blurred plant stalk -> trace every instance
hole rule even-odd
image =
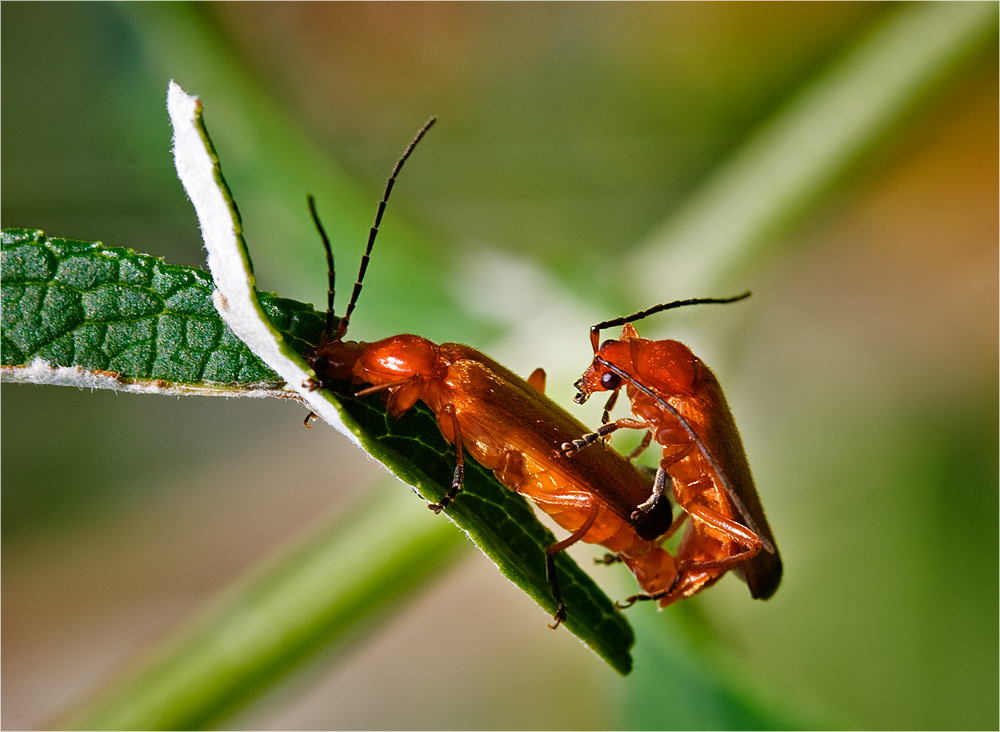
[[[904,5],[847,51],[749,138],[681,208],[667,217],[631,255],[629,265],[618,269],[629,274],[632,298],[637,307],[666,299],[710,295],[729,276],[775,240],[796,221],[807,215],[843,175],[866,156],[914,107],[997,34],[997,4],[986,2],[930,2]]]
[[[233,588],[168,642],[139,661],[133,670],[113,680],[104,692],[57,724],[64,729],[200,729],[211,725],[257,696],[261,690],[298,667],[317,652],[364,636],[380,625],[379,621],[440,573],[471,544],[450,523],[432,515],[411,493],[394,483],[379,490],[356,511],[324,527],[298,545],[258,567],[253,576]]]

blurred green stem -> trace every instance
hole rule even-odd
[[[208,726],[250,699],[319,650],[353,639],[362,624],[371,624],[441,571],[467,541],[450,523],[432,515],[418,499],[394,483],[367,500],[358,512],[339,519],[260,571],[255,577],[229,594],[145,662],[137,672],[112,684],[107,693],[59,724],[63,728],[90,729],[198,729]]]
[[[619,268],[631,277],[633,298],[637,306],[677,297],[710,295],[724,278],[746,262],[794,220],[896,125],[934,85],[944,80],[963,61],[996,34],[998,6],[991,2],[929,2],[903,5],[797,95],[744,143],[685,204],[656,229],[631,257],[631,266]]]

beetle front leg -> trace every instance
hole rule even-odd
[[[620,391],[617,389],[611,392],[603,410],[601,423],[606,425],[610,420],[610,414],[616,404]]]
[[[621,428],[638,429],[647,429],[646,423],[629,418],[624,418],[604,424],[594,432],[585,435],[571,442],[564,443],[560,446],[563,456],[570,457],[575,453],[607,436]]]

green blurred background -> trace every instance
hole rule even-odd
[[[206,118],[240,209],[261,287],[316,304],[325,301],[325,264],[305,208],[305,193],[316,193],[348,288],[385,175],[415,130],[432,113],[441,119],[399,179],[352,334],[368,340],[403,331],[476,345],[523,374],[544,365],[554,398],[568,405],[574,380],[588,360],[587,324],[661,300],[754,291],[752,300],[726,309],[663,316],[643,334],[681,337],[715,369],[726,388],[786,565],[785,583],[773,601],[755,604],[735,578],[665,614],[637,607],[637,673],[622,681],[566,632],[550,633],[539,610],[474,550],[374,631],[321,658],[226,724],[250,728],[677,728],[740,726],[685,692],[684,682],[657,668],[656,624],[694,626],[716,668],[790,724],[882,728],[995,728],[998,722],[997,332],[997,40],[973,49],[808,207],[705,291],[648,292],[637,249],[759,126],[856,41],[904,6],[874,3],[460,4],[178,4],[4,3],[2,7],[2,224],[127,247],[193,266],[204,262],[193,211],[174,175],[164,100],[169,77],[203,98]],[[131,396],[56,387],[2,386],[3,728],[43,727],[257,562],[377,490],[383,471],[330,429],[301,429],[302,412],[286,404]]]

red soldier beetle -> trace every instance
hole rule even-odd
[[[472,347],[453,343],[436,344],[418,335],[404,334],[369,343],[344,340],[357,301],[386,203],[401,167],[434,120],[432,118],[417,134],[393,169],[377,212],[349,305],[335,329],[333,253],[310,196],[310,210],[326,249],[329,279],[327,320],[319,345],[304,357],[317,375],[307,386],[343,393],[345,384],[367,385],[349,396],[358,397],[384,392],[387,412],[397,418],[421,400],[431,409],[446,440],[454,446],[456,467],[450,489],[439,502],[427,504],[437,514],[460,494],[466,453],[489,470],[508,488],[529,498],[571,535],[546,548],[546,571],[557,609],[551,627],[555,628],[566,618],[553,557],[578,541],[597,543],[654,573],[669,557],[656,541],[672,524],[671,506],[666,500],[637,514],[637,508],[649,498],[653,486],[649,475],[603,444],[570,461],[561,454],[561,446],[589,432],[585,426],[543,394],[545,373],[538,368],[526,381]]]
[[[653,579],[637,576],[645,592],[628,598],[625,607],[639,600],[659,600],[662,608],[709,587],[731,568],[745,581],[755,599],[770,599],[780,583],[783,565],[756,490],[740,436],[718,380],[709,368],[684,345],[674,340],[654,341],[640,338],[631,323],[658,312],[689,305],[734,302],[748,297],[750,293],[726,299],[707,298],[675,301],[595,325],[590,330],[595,360],[576,384],[578,394],[574,401],[583,404],[594,391],[611,391],[599,430],[563,446],[566,456],[585,453],[584,446],[599,442],[619,428],[646,430],[642,442],[630,457],[636,457],[655,439],[664,452],[649,499],[637,508],[634,520],[666,501],[668,476],[676,506],[682,510],[666,535],[671,536],[687,519],[690,523],[672,559],[674,573]],[[610,421],[610,411],[624,385],[635,417]],[[601,329],[622,325],[622,338],[599,343]]]

